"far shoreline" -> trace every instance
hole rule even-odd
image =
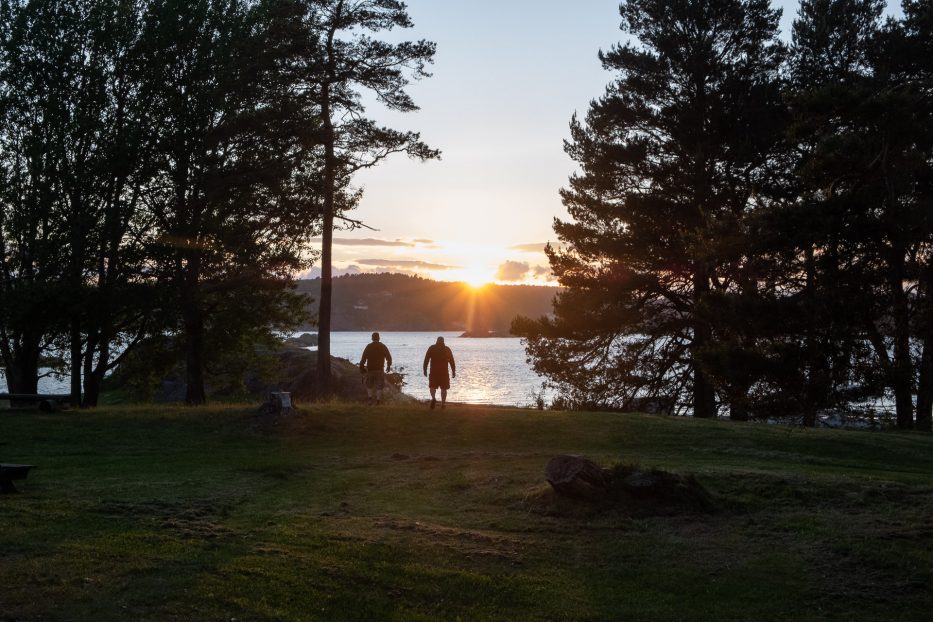
[[[388,329],[380,329],[375,332],[386,333],[429,333],[433,334],[442,333],[460,333],[454,336],[460,338],[480,339],[491,338],[500,338],[519,339],[520,337],[509,332],[490,330],[492,331],[464,331],[461,329],[410,329],[406,330]],[[293,331],[296,335],[303,333],[309,333],[317,336],[317,328],[303,328]],[[361,329],[359,330],[332,330],[331,333],[367,333],[371,330]]]

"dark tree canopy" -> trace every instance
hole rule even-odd
[[[92,0],[69,0],[55,3],[21,0],[0,3],[0,30],[4,34],[0,59],[0,177],[0,259],[4,292],[0,322],[0,351],[11,390],[35,393],[39,356],[70,351],[72,392],[94,406],[103,377],[142,338],[171,336],[185,362],[189,403],[205,400],[204,372],[216,359],[303,320],[303,299],[292,292],[294,276],[315,257],[309,245],[319,223],[318,127],[307,121],[318,110],[295,67],[314,55],[301,8],[285,0]]]
[[[785,48],[776,39],[779,14],[765,1],[720,0],[708,3],[637,0],[621,4],[622,28],[636,40],[599,55],[605,68],[618,76],[601,98],[592,102],[584,124],[574,119],[566,149],[581,168],[562,195],[572,221],[554,221],[561,246],[548,250],[555,276],[568,290],[557,298],[554,319],[518,320],[515,331],[525,337],[537,369],[550,377],[577,402],[622,408],[637,397],[668,397],[702,417],[714,416],[717,408],[712,380],[698,361],[711,344],[717,319],[705,310],[711,294],[754,286],[746,258],[734,244],[771,173],[768,163],[780,135],[782,113],[778,73]]]
[[[906,1],[903,19],[884,18],[881,0],[804,0],[793,26],[793,42],[787,51],[776,39],[777,15],[766,2],[719,1],[706,3],[634,1],[622,4],[623,29],[636,41],[600,55],[604,65],[619,77],[590,108],[584,124],[574,119],[567,150],[581,167],[562,195],[572,220],[554,222],[561,245],[549,250],[553,271],[567,290],[556,299],[554,318],[518,319],[513,328],[527,339],[529,356],[574,405],[626,408],[652,397],[707,417],[726,409],[734,419],[794,414],[811,426],[825,409],[873,410],[892,402],[898,427],[930,429],[933,416],[933,192],[933,82],[931,68],[933,2]]]

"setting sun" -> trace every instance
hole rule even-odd
[[[466,255],[468,259],[449,269],[437,272],[433,275],[436,279],[447,281],[462,282],[473,288],[477,289],[496,281],[496,251],[502,252],[498,249],[474,248],[461,248],[454,245],[446,249],[453,257]]]
[[[444,275],[445,280],[461,281],[474,288],[480,288],[494,281],[494,275],[490,269],[485,269],[482,267],[477,266],[475,267],[465,267],[450,271]]]

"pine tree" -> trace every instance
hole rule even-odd
[[[803,2],[794,29],[794,90],[791,100],[796,121],[794,134],[802,148],[800,171],[805,209],[821,214],[809,231],[812,251],[820,257],[814,264],[813,279],[832,286],[835,314],[848,316],[851,332],[870,344],[885,388],[894,396],[898,428],[907,429],[913,427],[913,397],[918,384],[916,355],[917,332],[930,305],[929,288],[924,285],[924,266],[931,241],[931,218],[925,193],[930,173],[930,93],[919,83],[916,63],[918,38],[909,34],[902,22],[880,20],[884,4],[878,0],[815,0]]]
[[[433,60],[436,45],[427,41],[390,43],[369,37],[369,33],[379,33],[412,26],[405,4],[397,0],[306,0],[309,20],[317,37],[317,55],[306,77],[317,99],[318,110],[313,121],[320,127],[323,146],[322,226],[321,285],[318,320],[318,368],[316,394],[321,397],[330,395],[330,343],[332,292],[332,246],[335,223],[341,221],[352,227],[362,224],[346,218],[345,213],[356,205],[361,195],[350,187],[354,174],[363,169],[374,167],[392,154],[401,153],[422,161],[439,157],[439,152],[427,146],[416,132],[404,132],[381,126],[364,116],[366,112],[361,92],[368,92],[387,108],[397,112],[411,112],[418,109],[405,90],[410,80],[428,77],[424,67]]]
[[[61,285],[61,266],[67,264],[67,240],[59,223],[62,212],[59,153],[68,122],[62,112],[62,102],[69,98],[67,75],[70,49],[75,43],[74,21],[68,11],[54,3],[21,1],[0,2],[0,358],[5,369],[6,380],[11,393],[37,393],[40,358],[47,350],[56,327],[60,321],[60,307],[64,294]]]
[[[306,208],[306,157],[319,143],[304,116],[308,104],[298,95],[292,66],[303,61],[304,48],[290,39],[281,42],[277,37],[304,30],[288,26],[302,17],[279,2],[246,3],[235,0],[152,0],[146,13],[142,57],[147,69],[144,86],[157,169],[144,188],[152,224],[149,252],[167,294],[164,309],[182,339],[186,373],[186,403],[197,404],[206,401],[205,374],[208,364],[246,336],[294,323],[297,300],[288,289],[296,273],[306,265],[307,248],[319,214]]]
[[[924,124],[912,127],[919,152],[926,154],[926,158],[915,162],[919,165],[913,189],[913,210],[928,216],[923,222],[927,234],[926,241],[920,245],[917,259],[919,266],[916,330],[920,353],[917,390],[915,429],[930,432],[933,428],[933,240],[930,235],[933,225],[929,219],[933,217],[933,3],[929,0],[908,0],[903,3],[905,17],[903,23],[905,41],[902,53],[903,70],[914,85],[914,112]]]
[[[639,397],[658,397],[691,408],[697,417],[712,417],[718,413],[715,386],[700,359],[715,345],[717,319],[707,310],[712,293],[754,285],[742,253],[725,247],[741,237],[743,219],[756,202],[758,190],[768,172],[766,165],[781,132],[779,69],[784,49],[776,39],[779,14],[764,0],[716,0],[709,2],[632,0],[620,6],[624,30],[635,40],[599,55],[605,68],[619,74],[603,96],[591,104],[585,124],[573,119],[567,151],[582,169],[561,194],[572,220],[554,222],[562,247],[548,249],[552,270],[566,290],[557,296],[554,319],[518,320],[513,329],[526,338],[536,369],[553,379],[574,401],[582,404],[625,407]]]

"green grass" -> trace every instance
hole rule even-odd
[[[112,406],[93,413],[0,413],[0,461],[38,464],[18,495],[0,496],[0,620],[716,620],[927,620],[933,604],[933,436],[810,430],[632,415],[578,414],[458,407],[443,411],[327,404],[275,424],[266,424],[241,405],[188,409]],[[605,465],[624,463],[694,475],[722,508],[714,514],[657,516],[571,504],[548,495],[542,468],[556,453],[581,453]]]

